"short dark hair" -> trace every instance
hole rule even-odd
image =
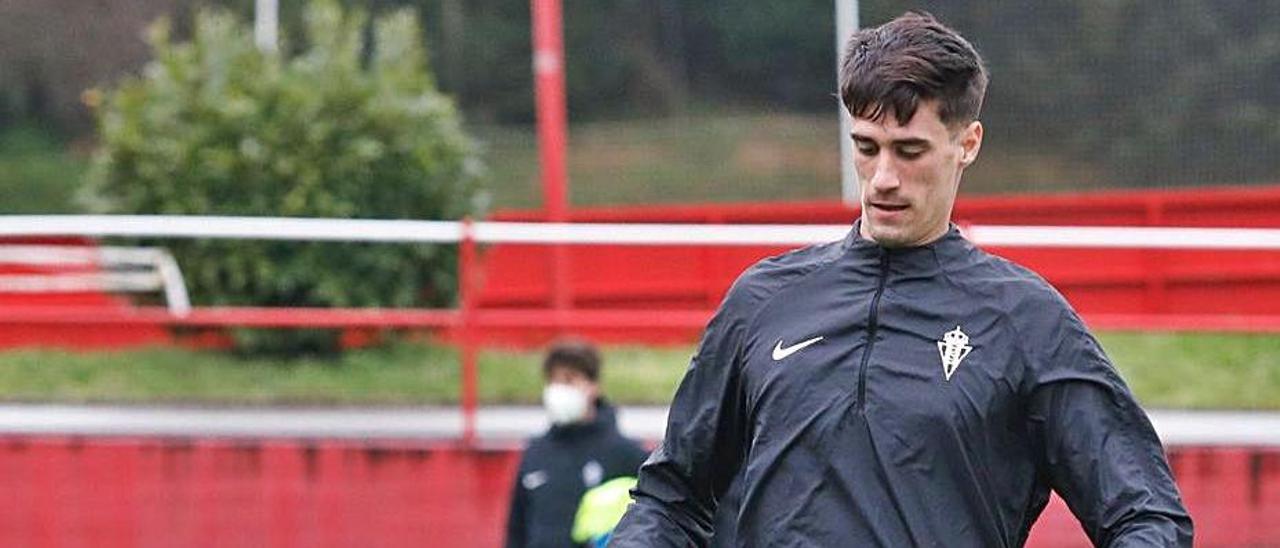
[[[891,112],[899,124],[905,125],[910,121],[921,101],[938,99],[940,119],[949,127],[976,120],[980,112],[988,81],[987,71],[977,51],[967,40],[926,12],[911,11],[878,27],[860,30],[851,37],[841,62],[840,79],[840,98],[852,116],[878,121]]]
[[[598,382],[601,366],[601,358],[598,350],[592,343],[579,339],[565,339],[556,342],[549,348],[543,362],[543,370],[544,378],[549,377],[553,368],[562,367],[571,369],[580,372],[593,382]]]

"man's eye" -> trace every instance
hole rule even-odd
[[[861,142],[855,142],[855,146],[858,151],[863,154],[868,155],[874,155],[879,149],[873,144]]]
[[[915,159],[922,155],[925,151],[924,147],[909,146],[907,147],[902,147],[898,149],[898,154],[902,157],[908,159]]]

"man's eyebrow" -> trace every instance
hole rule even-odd
[[[932,144],[927,139],[919,138],[906,138],[904,139],[896,139],[891,141],[891,145],[902,146],[929,146]]]
[[[890,146],[931,146],[931,142],[923,138],[913,137],[909,138],[895,139],[890,141]],[[854,140],[860,140],[864,141],[875,142],[875,139],[865,135],[851,132],[850,137]]]

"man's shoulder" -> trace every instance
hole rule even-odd
[[[1071,307],[1058,290],[1037,272],[1012,260],[975,248],[970,261],[966,261],[963,267],[951,271],[949,276],[969,289],[1001,303],[1005,303],[1011,308],[1027,308],[1049,312]]]
[[[648,456],[649,452],[640,441],[628,437],[619,432],[611,437],[607,447],[610,452],[626,458],[639,457],[640,460]]]
[[[549,461],[561,460],[572,453],[586,457],[604,458],[611,455],[624,460],[637,456],[641,460],[649,454],[642,443],[626,436],[616,429],[601,429],[592,434],[582,437],[571,443],[565,443],[549,433],[545,433],[528,438],[523,449],[522,462],[524,468],[544,466]]]
[[[524,454],[538,456],[549,452],[555,452],[566,445],[563,435],[556,435],[554,426],[539,434],[529,437],[525,443]]]
[[[524,448],[524,452],[526,457],[531,454],[536,455],[542,451],[545,451],[552,443],[549,432],[545,432],[529,437],[526,441]]]
[[[743,271],[730,288],[722,308],[749,309],[767,300],[784,287],[835,262],[844,252],[843,240],[808,246],[762,259]]]

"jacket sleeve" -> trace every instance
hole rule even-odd
[[[1181,500],[1161,444],[1149,420],[1100,347],[1065,301],[1059,307],[1063,313],[1032,326],[1032,336],[1021,339],[1038,346],[1038,350],[1030,353],[1034,361],[1028,408],[1030,425],[1040,453],[1041,474],[1063,498],[1095,546],[1117,547],[1140,546],[1192,546],[1192,522]]]
[[[742,327],[732,291],[710,323],[672,402],[664,440],[640,468],[637,487],[632,491],[634,501],[615,530],[610,547],[671,547],[704,546],[708,544],[718,499],[723,494],[740,465],[744,445],[745,405],[740,376],[740,343]]]
[[[511,501],[508,516],[505,548],[524,548],[527,544],[527,536],[525,515],[527,502],[527,490],[522,487],[521,481],[524,470],[523,457],[512,484]]]

